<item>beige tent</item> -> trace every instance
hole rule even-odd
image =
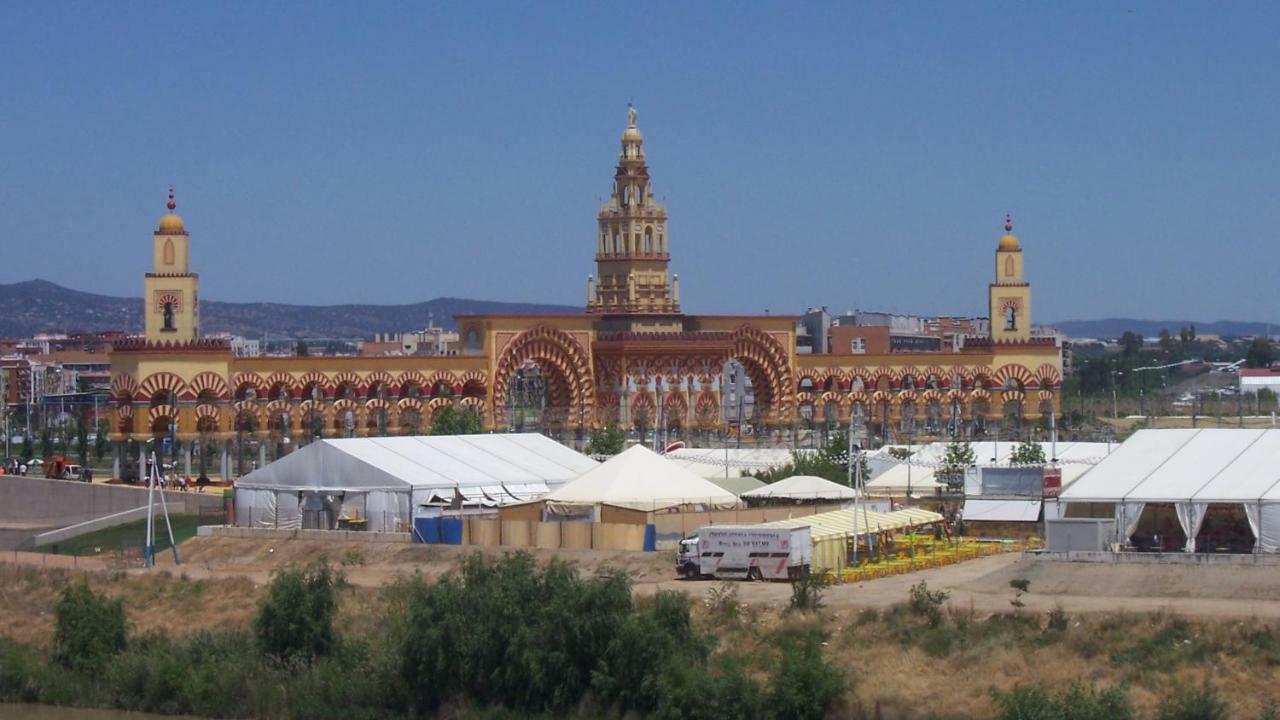
[[[638,444],[582,475],[542,498],[557,513],[564,508],[604,504],[644,511],[651,511],[683,506],[699,506],[709,509],[731,508],[739,504],[737,496]]]
[[[819,477],[806,475],[795,475],[742,494],[742,498],[757,499],[835,500],[853,500],[858,496],[852,488]]]

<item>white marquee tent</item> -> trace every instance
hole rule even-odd
[[[802,475],[796,475],[741,494],[743,498],[761,499],[832,500],[854,500],[858,494],[850,487],[832,482],[821,477]]]
[[[934,494],[942,483],[935,477],[944,459],[948,443],[936,442],[920,446],[909,461],[899,461],[873,477],[867,484],[868,495],[885,495],[906,494],[909,485],[912,494]],[[1108,449],[1114,450],[1120,446],[1105,443],[1057,442],[1056,455],[1062,475],[1062,486],[1067,487],[1107,455]],[[970,443],[975,453],[977,466],[1010,466],[1009,460],[1018,443],[1006,441],[996,443],[985,441]],[[1042,442],[1045,458],[1054,457],[1053,443]]]
[[[1180,524],[1188,539],[1185,550],[1192,552],[1209,504],[1242,504],[1259,550],[1280,550],[1280,430],[1224,429],[1175,429],[1171,430],[1140,430],[1060,495],[1062,503],[1112,503],[1115,507],[1117,531],[1126,540],[1135,530],[1145,506],[1151,503],[1173,503]]]
[[[792,450],[784,448],[680,448],[667,453],[662,456],[705,478],[724,477],[739,477],[753,474],[792,463]]]
[[[492,506],[534,499],[599,465],[595,461],[540,434],[494,434],[457,436],[412,436],[321,440],[313,442],[242,478],[236,485],[236,522],[240,526],[301,528],[304,512],[327,513],[329,525],[340,517],[366,519],[368,530],[394,531],[410,522],[417,507],[458,503],[473,506]]]
[[[737,496],[641,445],[635,445],[542,498],[559,512],[566,507],[578,507],[604,504],[647,511],[658,510],[685,505],[700,505],[712,508],[731,508],[739,503]]]

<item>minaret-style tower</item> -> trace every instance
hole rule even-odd
[[[649,174],[643,150],[643,138],[636,124],[637,110],[628,106],[628,124],[621,137],[621,152],[611,196],[602,206],[598,215],[597,274],[594,286],[589,281],[587,311],[615,317],[607,324],[619,330],[638,331],[671,331],[681,329],[678,297],[673,294],[668,272],[667,218],[665,207],[654,200]]]
[[[1007,214],[1004,228],[1006,234],[1000,238],[995,255],[995,280],[989,287],[990,336],[995,343],[1027,342],[1030,338],[1031,322],[1031,293],[1029,284],[1025,281],[1023,273],[1023,256],[1019,241],[1012,233],[1013,228],[1011,216]]]
[[[170,188],[167,205],[169,212],[161,218],[158,229],[153,233],[153,271],[146,274],[144,298],[145,336],[148,343],[186,341],[199,339],[198,291],[198,275],[189,271],[189,236],[180,217],[174,213],[176,206],[172,187]]]

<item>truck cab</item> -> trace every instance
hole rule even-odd
[[[684,578],[693,579],[701,576],[699,538],[696,534],[679,540],[676,568],[677,574]]]

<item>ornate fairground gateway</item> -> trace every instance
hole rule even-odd
[[[1023,252],[1008,223],[995,251],[995,280],[989,286],[990,331],[987,337],[966,339],[960,351],[842,355],[797,353],[795,316],[697,316],[681,313],[678,275],[669,274],[669,224],[664,206],[655,201],[635,110],[630,108],[611,194],[597,215],[596,274],[588,278],[586,311],[577,315],[459,315],[460,353],[446,356],[326,357],[235,357],[226,342],[200,336],[198,278],[190,266],[190,238],[170,193],[168,211],[153,234],[153,270],[145,276],[145,336],[114,345],[111,357],[116,460],[139,458],[147,442],[175,435],[188,471],[229,476],[318,437],[422,433],[441,407],[474,408],[489,429],[534,428],[567,442],[582,443],[585,431],[614,420],[641,433],[655,429],[696,443],[748,425],[762,443],[804,428],[849,425],[873,438],[913,431],[917,423],[965,435],[985,433],[989,420],[1016,423],[1038,420],[1058,409],[1062,357],[1053,340],[1031,335],[1030,288],[1023,276]],[[722,382],[730,360],[748,377],[755,402],[744,423],[722,411]],[[192,469],[192,446],[197,449],[198,470]]]

